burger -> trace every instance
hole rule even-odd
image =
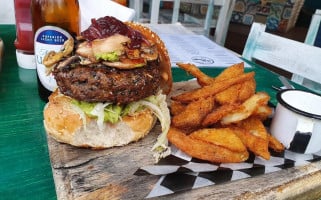
[[[145,137],[151,130],[158,119],[162,127],[162,131],[152,149],[160,156],[168,153],[167,139],[166,135],[170,125],[170,116],[166,101],[166,95],[170,92],[172,85],[171,67],[167,50],[159,36],[146,27],[132,22],[122,22],[112,16],[107,16],[97,19],[92,19],[92,24],[78,36],[67,40],[60,52],[49,52],[45,57],[43,63],[47,67],[48,73],[52,73],[57,83],[57,89],[49,96],[49,100],[44,109],[44,126],[47,133],[57,141],[79,147],[87,147],[99,149],[125,145]]]

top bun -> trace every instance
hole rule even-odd
[[[159,54],[161,74],[162,79],[161,82],[161,90],[162,88],[164,94],[168,94],[171,90],[172,86],[172,79],[171,64],[167,49],[165,45],[158,35],[149,28],[140,24],[132,22],[125,22],[128,26],[138,31],[147,39],[154,42],[157,46],[157,47]]]

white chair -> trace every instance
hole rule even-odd
[[[305,39],[305,43],[308,44],[316,46],[315,41],[316,43],[317,36],[321,38],[321,32],[320,28],[321,20],[321,10],[317,9],[312,17],[310,25]],[[320,45],[319,47],[321,47]]]
[[[309,27],[304,43],[311,45],[316,46],[321,48],[321,26],[320,28],[321,20],[321,10],[319,10],[317,9],[313,15]],[[292,80],[302,83],[305,85],[310,85],[316,87],[317,87],[317,84],[320,89],[321,85],[321,84],[316,83],[297,74],[295,74],[292,76]]]
[[[300,42],[292,40],[269,33],[265,32],[265,25],[258,23],[253,23],[247,40],[244,48],[242,56],[246,59],[254,62],[258,60],[294,74],[300,75],[306,79],[312,80],[309,84],[306,84],[293,78],[291,80],[295,82],[303,85],[321,94],[320,82],[321,84],[321,48],[313,46]]]
[[[201,33],[209,37],[209,33],[212,23],[212,18],[214,10],[214,6],[219,6],[220,9],[217,22],[216,22],[214,38],[213,40],[220,45],[224,45],[228,28],[232,13],[235,4],[235,0],[177,0],[162,0],[165,1],[170,1],[174,2],[172,18],[171,23],[174,24],[178,22],[179,16],[179,8],[181,2],[186,2],[198,4],[207,4],[208,8],[204,22],[203,30],[201,30]],[[158,24],[159,20],[160,0],[151,0],[150,19],[150,24]],[[139,21],[141,17],[143,0],[130,0],[130,7],[134,8],[137,12],[136,13],[136,21]],[[192,27],[187,27],[190,28]]]

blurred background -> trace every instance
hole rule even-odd
[[[241,54],[243,50],[251,25],[252,21],[260,21],[270,26],[273,33],[288,38],[303,42],[305,38],[312,16],[316,9],[321,9],[321,0],[264,0],[266,1],[258,0],[236,0],[236,3],[230,23],[226,39],[225,47]],[[282,1],[286,2],[282,12],[282,18],[289,9],[290,11],[288,22],[293,18],[294,22],[294,26],[287,26],[281,23],[282,19],[276,25],[269,22],[269,15],[265,15],[265,12],[272,13],[274,9],[279,8],[272,5],[270,6],[265,6],[264,2],[276,2],[276,4]],[[0,6],[1,10],[0,15],[0,24],[15,24],[13,2],[13,0],[9,1],[0,0]],[[187,4],[181,7],[181,12],[184,12],[184,15],[196,19],[201,16],[206,12],[202,6],[190,5]],[[165,2],[161,2],[160,23],[167,23],[166,19],[170,19],[172,10],[172,2]],[[144,0],[143,12],[148,12],[150,3],[150,0]],[[114,0],[123,5],[129,6],[129,0]],[[295,7],[299,2],[302,6]],[[211,30],[212,35],[215,30]],[[291,16],[295,14],[298,17]],[[273,31],[273,24],[275,29]]]

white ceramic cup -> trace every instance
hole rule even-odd
[[[278,102],[271,124],[270,128],[271,134],[279,140],[288,150],[299,153],[303,153],[308,154],[317,152],[321,150],[321,96],[310,92],[293,89],[288,90],[283,90],[277,93],[277,98]]]

